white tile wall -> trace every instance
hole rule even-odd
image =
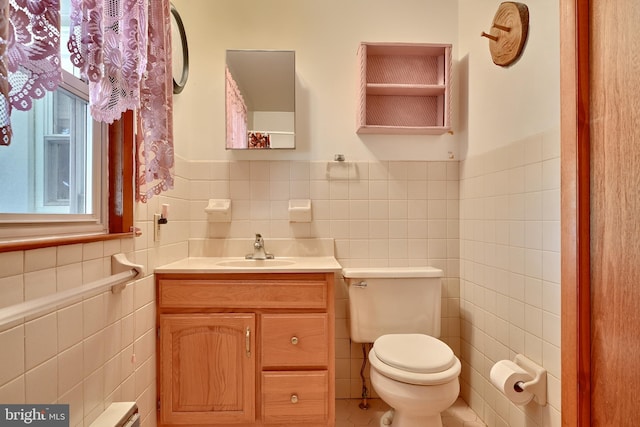
[[[151,199],[147,205],[137,204],[135,213],[136,225],[144,231],[138,238],[62,246],[24,251],[0,253],[0,308],[78,286],[110,275],[111,255],[123,251],[132,262],[143,264],[148,275],[117,295],[109,292],[78,299],[60,309],[8,325],[0,331],[0,403],[70,403],[70,426],[87,426],[113,401],[136,400],[143,418],[142,425],[148,427],[156,426],[155,341],[155,324],[153,268],[157,265],[186,257],[189,228],[189,189],[183,174],[187,170],[182,159],[176,159],[176,188],[166,195]],[[162,203],[171,203],[171,222],[163,231],[161,241],[153,242],[151,219]],[[212,165],[206,165],[210,178],[214,176]]]
[[[511,143],[507,146],[460,163],[460,266],[461,294],[460,298],[462,372],[462,396],[489,426],[560,426],[560,244],[560,185],[559,132],[554,130]],[[534,403],[521,407],[511,403],[490,384],[488,374],[494,363],[501,359],[513,359],[516,353],[522,353],[549,371],[549,405],[542,408]]]
[[[133,393],[126,393],[123,385],[135,371],[122,372],[122,359],[129,359],[131,353],[123,337],[122,316],[132,317],[132,303],[125,310],[123,302],[133,294],[130,287],[121,294],[113,295],[109,292],[79,300],[61,309],[26,321],[10,329],[0,332],[0,347],[11,351],[2,351],[0,357],[0,400],[4,402],[23,403],[70,403],[71,426],[89,425],[111,401],[124,399],[137,400],[138,396]],[[105,265],[111,264],[108,256],[132,245],[116,241],[108,244],[98,243],[65,246],[21,252],[0,254],[0,264],[4,265],[11,260],[21,259],[24,274],[0,278],[1,287],[16,302],[71,288],[105,276]],[[141,408],[145,417],[145,425],[155,425],[155,413],[153,405]],[[145,324],[153,331],[154,314],[146,313],[149,318]],[[143,387],[155,390],[154,378],[150,378]],[[152,360],[155,352],[146,350],[142,356]]]
[[[432,265],[444,269],[442,338],[459,353],[459,309],[458,180],[459,168],[457,162],[392,161],[388,162],[349,162],[345,163],[293,161],[236,161],[232,162],[190,162],[197,165],[192,171],[190,210],[191,214],[190,237],[247,238],[255,232],[263,233],[268,249],[268,239],[279,237],[330,237],[335,239],[336,257],[343,266],[387,265],[391,266]],[[360,346],[350,346],[348,328],[348,303],[345,284],[339,279],[336,292],[336,393],[338,397],[361,397],[360,369],[363,358]],[[204,210],[209,198],[228,198],[232,198],[232,221],[228,223],[207,223]],[[308,223],[290,223],[288,219],[287,202],[290,198],[310,198],[312,202],[312,221]]]
[[[297,161],[177,161],[175,190],[136,206],[135,225],[143,231],[141,238],[0,254],[0,306],[69,288],[109,274],[110,254],[124,251],[130,260],[146,266],[147,276],[118,296],[107,294],[90,297],[37,319],[26,319],[0,331],[0,348],[15,348],[15,353],[0,352],[0,401],[17,403],[43,399],[71,403],[72,426],[87,425],[113,400],[137,400],[147,426],[155,426],[155,324],[153,268],[187,256],[189,237],[246,237],[261,231],[267,243],[270,237],[334,237],[336,255],[342,266],[402,265],[432,265],[443,269],[442,337],[463,360],[462,393],[471,407],[491,425],[556,425],[559,420],[560,382],[559,307],[559,136],[552,131],[463,162],[354,162],[336,167],[334,163]],[[489,369],[495,360],[512,357],[518,351],[543,364],[550,372],[550,406],[543,410],[514,407],[487,382]],[[336,280],[336,397],[360,397],[362,348],[349,342],[347,292],[343,280]],[[204,210],[209,198],[232,198],[232,223],[208,223]],[[289,223],[286,203],[289,198],[312,199],[312,223]],[[160,242],[153,242],[152,216],[164,202],[171,204],[169,224],[162,226]],[[38,378],[48,378],[53,385],[35,390],[33,386]]]

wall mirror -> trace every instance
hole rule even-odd
[[[187,40],[183,22],[180,15],[172,3],[170,7],[171,12],[172,50],[172,63],[173,85],[173,93],[177,94],[181,93],[185,86],[188,78],[189,68],[189,60]]]
[[[226,50],[226,149],[295,149],[295,51],[260,50]]]

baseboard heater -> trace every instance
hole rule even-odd
[[[138,408],[136,402],[113,402],[89,427],[140,427],[140,416],[138,412]]]

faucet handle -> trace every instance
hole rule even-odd
[[[254,243],[254,247],[257,248],[261,248],[263,245],[264,240],[263,239],[261,235],[262,234],[256,233],[256,235]]]
[[[255,240],[253,244],[254,250],[253,254],[249,254],[244,258],[251,259],[257,259],[261,260],[268,259],[273,259],[274,255],[269,253],[265,251],[264,245],[264,241],[260,233],[255,233]]]

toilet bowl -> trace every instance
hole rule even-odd
[[[461,369],[461,364],[447,345],[432,336],[418,334],[395,334],[384,335],[377,339],[368,357],[371,367],[370,376],[372,385],[377,393],[393,410],[382,418],[381,426],[391,425],[393,427],[442,427],[441,413],[455,402],[459,394],[459,376]]]
[[[370,376],[372,385],[377,394],[393,409],[381,418],[381,426],[404,427],[442,427],[441,413],[455,402],[459,393],[459,379],[461,363],[448,346],[437,338],[440,334],[441,312],[441,283],[442,271],[431,267],[397,267],[393,268],[344,268],[343,276],[349,284],[350,336],[352,341],[361,343],[374,342],[367,358],[371,365]]]

